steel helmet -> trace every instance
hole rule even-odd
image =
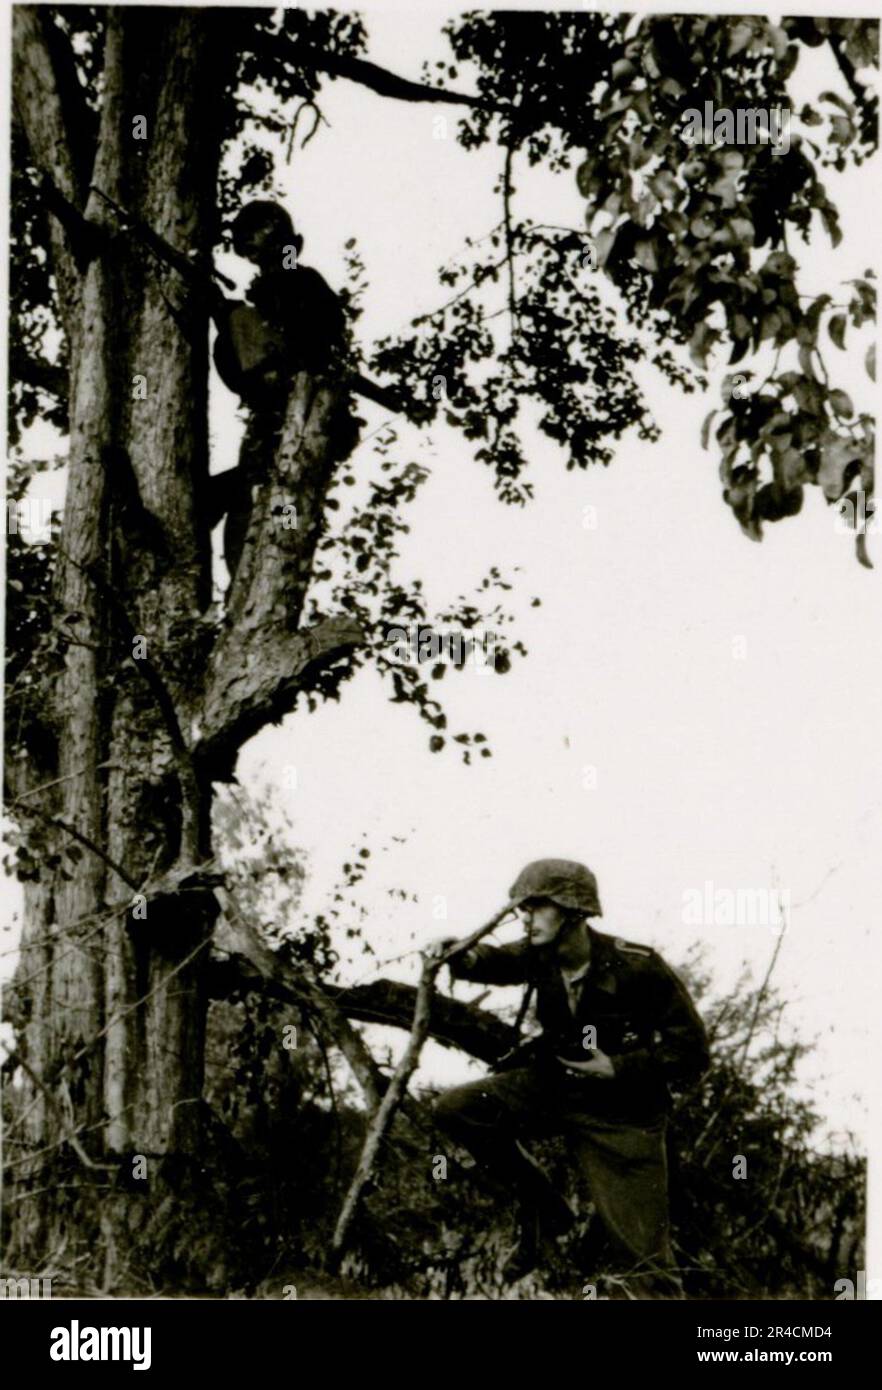
[[[530,898],[546,898],[561,907],[595,917],[602,916],[596,877],[585,865],[577,862],[557,859],[544,859],[531,862],[521,871],[509,892],[513,907]]]

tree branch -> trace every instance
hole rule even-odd
[[[61,35],[48,37],[48,27],[54,28],[50,12],[43,7],[24,5],[13,8],[13,94],[15,114],[22,126],[34,164],[72,204],[80,203],[83,191],[74,154],[76,131],[83,125],[82,110],[75,115],[71,105],[71,83],[60,77],[56,66],[64,40]]]
[[[344,1251],[349,1230],[361,1197],[379,1154],[381,1145],[399,1106],[404,1100],[410,1079],[418,1065],[423,1045],[429,1033],[436,976],[443,964],[466,952],[497,927],[513,910],[508,904],[466,938],[438,952],[427,952],[423,957],[420,979],[416,992],[412,1022],[408,1042],[380,1105],[368,1126],[361,1155],[341,1210],[332,1239],[331,1258],[335,1265]]]
[[[240,467],[246,467],[254,479],[247,532],[239,561],[227,594],[227,615],[208,665],[202,695],[192,712],[200,743],[199,754],[216,780],[227,775],[239,746],[268,722],[279,719],[292,708],[307,668],[329,661],[364,640],[360,627],[349,617],[330,618],[309,629],[298,626],[312,570],[315,549],[324,527],[326,494],[340,456],[340,438],[350,431],[348,392],[340,384],[301,372],[294,380],[281,425],[271,417],[252,412],[243,443]]]
[[[38,805],[24,805],[20,799],[12,798],[24,813],[36,816],[45,823],[61,830],[79,843],[109,867],[130,887],[136,892],[140,890],[140,885],[131,878],[123,867],[90,838],[62,818],[45,812]]]
[[[200,736],[194,752],[200,764],[210,769],[215,781],[230,778],[238,749],[267,723],[279,721],[292,708],[308,670],[330,662],[364,641],[364,633],[354,620],[341,617],[326,620],[311,627],[288,633],[277,625],[255,630],[241,646],[237,659],[228,661],[221,655],[212,663],[205,698],[196,717]],[[229,655],[232,643],[223,642],[222,652]]]
[[[4,1061],[4,1070],[8,1068],[11,1072],[19,1066],[31,1082],[41,1093],[58,1116],[62,1132],[57,1144],[69,1143],[83,1166],[89,1170],[105,1172],[118,1172],[116,1165],[97,1163],[89,1157],[78,1137],[78,1131],[66,1128],[69,1118],[57,1096],[46,1084],[21,1053],[17,1051],[10,1054]]]
[[[50,363],[45,358],[32,355],[11,343],[9,347],[10,378],[40,390],[62,403],[66,402],[68,389],[68,373],[63,366]]]
[[[512,189],[511,176],[513,156],[513,145],[508,143],[506,150],[503,178],[503,198],[506,251],[506,259],[508,266],[508,301],[512,336],[513,340],[518,334],[520,329],[517,301],[513,239],[511,216],[511,203]]]
[[[445,1047],[454,1047],[486,1063],[494,1063],[511,1045],[511,1028],[490,1012],[436,992],[433,1002],[428,1035]],[[321,988],[345,1016],[352,1020],[409,1030],[412,1024],[416,995],[416,987],[397,981],[382,979],[374,982],[348,987],[321,984]],[[255,973],[243,956],[236,955],[224,960],[211,960],[208,970],[208,987],[212,998],[227,998],[236,993],[258,988],[280,999],[289,997],[268,975]]]
[[[333,78],[340,77],[366,87],[384,97],[411,102],[424,102],[457,105],[484,109],[507,115],[511,110],[510,106],[489,101],[481,96],[458,92],[405,79],[376,64],[364,59],[343,55],[330,54],[319,49],[304,49],[289,39],[290,48],[296,53],[297,60]]]
[[[292,1001],[312,1015],[319,1025],[323,1023],[332,1040],[346,1059],[364,1095],[369,1112],[374,1112],[380,1103],[386,1083],[372,1055],[360,1035],[348,1022],[344,1012],[305,965],[294,969],[264,943],[227,888],[220,888],[216,895],[224,913],[225,920],[244,956],[279,998]],[[208,976],[216,975],[217,963],[212,963]],[[242,976],[236,972],[237,988],[241,988]]]
[[[55,77],[63,123],[67,133],[68,149],[75,173],[77,200],[81,205],[85,204],[88,182],[94,162],[98,132],[98,116],[89,106],[78,75],[76,59],[67,33],[54,20],[54,8],[39,6],[43,34]]]
[[[33,164],[71,206],[80,206],[82,201],[81,172],[87,156],[76,157],[77,141],[89,127],[73,104],[68,73],[60,75],[56,64],[60,62],[65,40],[61,34],[48,37],[48,29],[54,27],[50,10],[41,6],[14,6],[13,11],[13,116],[21,127]],[[58,280],[60,314],[67,330],[71,328],[78,276],[75,260],[61,224],[56,217],[50,224],[53,266]]]
[[[405,1050],[379,1106],[368,1128],[359,1162],[343,1203],[333,1235],[331,1249],[332,1261],[336,1263],[342,1254],[350,1226],[365,1186],[370,1176],[382,1142],[398,1107],[404,1098],[409,1080],[418,1064],[423,1044],[428,1034],[435,977],[440,963],[427,957],[423,962],[420,980],[417,990],[410,1036]]]

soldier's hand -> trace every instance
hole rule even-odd
[[[456,942],[456,938],[452,937],[436,938],[426,945],[422,950],[422,954],[425,959],[430,961],[440,958]]]
[[[584,1061],[575,1062],[563,1057],[558,1056],[558,1060],[571,1072],[606,1079],[612,1079],[615,1075],[615,1069],[610,1057],[598,1049],[594,1049],[591,1057]]]

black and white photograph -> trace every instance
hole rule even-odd
[[[586,1311],[591,1336],[642,1325],[657,1305],[692,1304],[690,1359],[830,1363],[833,1304],[882,1297],[882,1229],[873,1237],[882,972],[882,741],[879,737],[882,542],[874,508],[876,290],[880,257],[879,24],[872,5],[804,4],[795,15],[746,7],[371,3],[352,10],[260,5],[16,4],[5,8],[2,162],[6,524],[2,929],[0,1302],[59,1304],[37,1364],[114,1360],[151,1368],[150,1305],[236,1301],[554,1301],[644,1306]],[[791,1341],[776,1327],[789,1304],[804,1309]]]

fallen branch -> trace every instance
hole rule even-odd
[[[373,1119],[369,1124],[359,1162],[344,1201],[332,1239],[331,1252],[331,1266],[338,1264],[343,1252],[350,1227],[364,1189],[371,1175],[380,1147],[397,1109],[404,1098],[409,1081],[418,1064],[422,1048],[429,1031],[432,1000],[438,970],[456,956],[467,951],[483,937],[496,928],[513,910],[508,904],[487,923],[462,941],[437,954],[429,954],[424,957],[417,993],[410,1036],[405,1050]]]
[[[455,1048],[485,1063],[493,1064],[511,1045],[511,1026],[475,1003],[467,1003],[436,991],[434,998],[429,1032],[432,1039],[444,1047]],[[333,1001],[344,1016],[352,1021],[411,1030],[417,989],[414,985],[386,978],[346,987],[321,983],[320,987]],[[208,986],[210,998],[221,999],[256,989],[282,1001],[290,997],[288,990],[256,970],[243,955],[236,953],[225,959],[212,959],[209,965]]]
[[[227,888],[219,888],[216,892],[228,926],[243,954],[281,997],[290,999],[323,1023],[332,1040],[345,1058],[363,1093],[368,1112],[373,1113],[380,1103],[385,1084],[383,1075],[364,1041],[329,994],[322,987],[305,964],[294,969],[264,943]]]

